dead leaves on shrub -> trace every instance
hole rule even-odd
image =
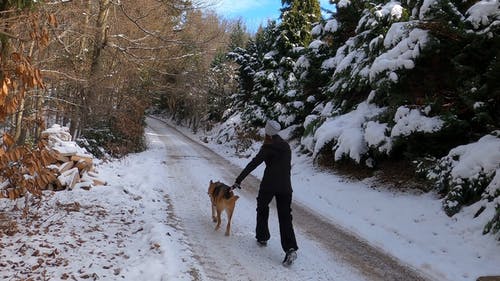
[[[23,196],[27,192],[40,196],[42,191],[52,182],[56,180],[54,173],[46,167],[54,161],[42,143],[36,148],[21,145],[16,147],[15,140],[11,135],[4,132],[0,146],[0,198],[8,198],[13,200]],[[24,41],[10,37],[11,41],[3,43],[14,49],[11,53],[0,58],[0,122],[5,122],[6,118],[16,113],[29,90],[37,88],[41,89],[45,88],[39,69],[32,64],[32,59],[29,54],[33,51],[27,52]],[[36,13],[26,13],[21,16],[27,24],[26,30],[29,34],[33,43],[39,48],[47,46],[49,39],[49,34],[41,19],[41,15]],[[54,26],[58,24],[54,15],[49,15],[46,20],[47,24]],[[5,13],[3,21],[7,22],[18,17],[20,15]]]
[[[3,136],[3,142],[0,148],[0,183],[2,183],[2,187],[0,190],[0,198],[6,198],[14,200],[23,196],[27,192],[40,197],[43,190],[47,189],[49,185],[57,180],[55,173],[47,167],[51,164],[55,163],[55,158],[51,156],[50,152],[42,145],[35,149],[31,149],[25,146],[16,146],[13,139],[10,135],[5,133]]]

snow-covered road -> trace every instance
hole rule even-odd
[[[297,154],[293,162],[294,199],[293,212],[295,229],[299,246],[298,258],[290,269],[280,265],[284,255],[281,249],[276,214],[273,205],[269,223],[272,237],[268,246],[263,248],[256,245],[254,237],[256,195],[259,179],[250,175],[243,183],[243,189],[235,191],[240,195],[233,218],[231,237],[224,236],[224,231],[214,231],[207,189],[210,180],[220,180],[230,185],[248,159],[238,159],[232,164],[225,158],[159,120],[149,118],[146,133],[148,149],[143,152],[129,155],[121,159],[99,164],[97,168],[100,176],[108,181],[108,185],[95,187],[90,190],[77,189],[59,192],[46,192],[41,200],[30,200],[30,213],[23,219],[24,200],[0,200],[0,280],[114,280],[141,281],[276,280],[401,281],[428,280],[384,253],[389,252],[410,263],[419,271],[433,276],[435,280],[470,281],[485,273],[496,274],[498,270],[498,246],[486,236],[468,234],[482,228],[483,221],[471,223],[467,218],[476,211],[472,208],[457,218],[447,218],[440,210],[439,202],[430,195],[421,196],[368,187],[366,183],[351,183],[331,174],[309,170],[310,165]],[[263,171],[260,166],[253,175],[259,176]],[[362,242],[359,236],[369,238],[370,243]]]
[[[232,167],[224,159],[196,143],[192,142],[160,121],[150,119],[151,136],[156,137],[159,145],[164,145],[167,156],[166,171],[169,183],[165,188],[172,205],[173,211],[186,235],[192,250],[197,257],[210,280],[330,280],[334,279],[343,280],[369,280],[358,276],[353,269],[341,262],[315,241],[304,235],[302,231],[298,230],[298,240],[300,244],[299,258],[292,268],[284,268],[281,264],[283,253],[280,246],[275,209],[270,212],[270,229],[272,237],[268,246],[264,248],[258,246],[255,242],[254,236],[255,204],[255,187],[245,186],[242,191],[236,191],[240,197],[234,212],[231,236],[225,237],[223,231],[215,232],[210,213],[210,203],[207,194],[208,185],[210,180],[220,180],[227,183],[232,182],[237,175],[237,169]],[[226,221],[223,216],[223,229]]]
[[[376,281],[405,280],[426,280],[407,267],[403,266],[379,250],[375,249],[343,230],[327,222],[327,220],[303,206],[294,203],[293,210],[294,220],[299,246],[299,258],[291,268],[285,268],[280,264],[283,256],[279,241],[279,232],[274,205],[270,217],[270,228],[272,237],[267,247],[263,248],[255,244],[254,233],[256,191],[260,182],[253,176],[246,180],[243,190],[235,191],[240,195],[233,218],[231,237],[225,237],[223,231],[214,232],[213,223],[210,218],[210,205],[206,191],[210,180],[220,180],[228,184],[232,183],[240,170],[218,155],[186,137],[176,130],[155,119],[148,119],[148,134],[158,146],[163,146],[166,154],[166,176],[169,182],[165,186],[165,191],[168,195],[173,213],[179,221],[179,225],[186,235],[191,248],[210,280],[347,280],[351,281],[366,280]]]

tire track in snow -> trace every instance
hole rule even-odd
[[[193,192],[197,192],[201,189],[195,186],[190,174],[191,170],[189,166],[191,160],[199,160],[204,157],[190,155],[183,151],[173,149],[167,151],[168,159],[166,164],[167,168],[168,178],[172,179],[178,186],[170,186],[171,190],[167,190],[168,196],[168,203],[170,211],[171,221],[175,222],[173,226],[184,232],[188,240],[187,243],[194,253],[194,257],[199,261],[205,272],[205,276],[212,280],[228,280],[223,270],[210,252],[211,245],[206,242],[212,240],[202,241],[199,239],[200,233],[195,234],[192,232],[199,232],[199,228],[193,226],[205,225],[204,229],[210,229],[214,227],[209,224],[207,217],[199,217],[199,214],[204,212],[203,207],[209,208],[208,201],[202,202],[200,196],[193,196]],[[158,134],[158,138],[166,144],[174,145],[172,139],[178,138],[172,134],[164,135]],[[207,233],[208,236],[213,233]],[[175,192],[171,189],[175,188]]]

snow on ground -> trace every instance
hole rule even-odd
[[[472,218],[480,207],[476,204],[465,208],[461,212],[450,218],[443,212],[441,201],[435,193],[420,194],[413,192],[398,192],[393,189],[378,185],[369,179],[361,182],[353,182],[326,171],[315,168],[310,157],[302,155],[295,149],[292,161],[292,183],[294,190],[294,199],[329,218],[333,222],[337,223],[348,229],[407,263],[434,276],[439,280],[460,281],[470,281],[485,275],[500,275],[500,243],[491,235],[482,235],[483,227],[493,215],[493,207],[484,212],[477,218]],[[239,166],[244,167],[250,159],[236,157],[231,143],[223,144],[211,144],[206,145]],[[252,173],[259,178],[263,175],[264,164]],[[199,139],[206,137],[200,135],[196,136],[184,128],[184,133]],[[260,144],[254,144],[250,152],[256,153]],[[216,132],[217,128],[211,131]]]
[[[108,186],[97,186],[88,191],[79,188],[72,191],[47,192],[43,200],[32,205],[29,220],[21,220],[22,210],[14,210],[14,204],[22,208],[25,202],[0,201],[0,224],[13,231],[0,230],[0,280],[106,280],[162,280],[249,280],[269,281],[284,280],[332,280],[367,281],[353,269],[324,250],[314,241],[308,241],[301,232],[296,235],[301,241],[301,256],[293,268],[287,269],[281,265],[283,254],[279,242],[277,216],[271,210],[270,228],[274,235],[268,247],[262,248],[257,246],[254,239],[255,197],[250,198],[242,190],[233,224],[231,237],[224,236],[222,231],[215,232],[210,215],[210,205],[206,190],[209,180],[223,177],[227,172],[188,143],[165,130],[161,131],[162,122],[156,121],[156,128],[147,130],[148,150],[142,153],[132,154],[120,160],[100,164],[96,167],[100,176],[108,181]],[[18,217],[17,226],[5,224],[11,217]]]
[[[42,280],[194,280],[192,276],[202,276],[189,248],[186,244],[183,232],[178,230],[177,221],[172,217],[165,191],[165,154],[161,147],[150,145],[149,149],[142,153],[131,155],[121,160],[101,164],[96,168],[101,177],[108,180],[109,186],[97,186],[88,191],[77,189],[71,191],[47,192],[39,206],[31,205],[31,220],[19,220],[18,225],[11,227],[20,231],[12,236],[0,234],[0,280]],[[1,200],[0,208],[0,223],[10,216],[21,217],[23,210],[13,210],[14,205],[13,201]],[[20,208],[24,207],[24,200],[19,200],[17,204]]]
[[[169,175],[168,158],[163,145],[155,140],[157,136],[149,132],[147,136],[149,143],[148,151],[130,155],[120,160],[99,164],[97,169],[101,177],[107,179],[109,186],[95,187],[89,191],[75,189],[69,192],[48,193],[39,206],[32,205],[31,220],[19,220],[18,225],[9,225],[20,232],[11,236],[0,233],[0,280],[16,280],[36,276],[60,280],[210,280],[187,241],[183,224],[173,214],[169,188],[179,185],[179,181]],[[491,236],[480,234],[486,221],[492,214],[482,214],[477,220],[472,218],[478,207],[472,205],[450,219],[442,212],[440,200],[433,194],[401,193],[375,184],[369,180],[361,182],[351,182],[333,174],[316,169],[309,158],[294,151],[292,173],[294,200],[322,214],[333,222],[339,224],[416,268],[444,281],[471,281],[482,275],[500,275],[500,243]],[[306,267],[321,267],[324,254],[313,242],[299,240],[299,261],[303,262],[295,275],[281,275],[282,267],[270,268],[275,280],[306,280],[328,280],[328,276],[345,281],[358,281],[363,279],[341,266],[321,273]],[[233,227],[234,235],[252,239],[254,206],[243,200],[235,214]],[[266,263],[260,262],[280,259],[279,246],[275,244],[264,252],[257,252],[247,244],[234,244],[241,251],[249,251],[254,259],[249,261],[247,270],[255,270],[255,276],[265,276],[258,273]],[[250,159],[234,157],[234,149],[226,145],[206,145],[242,168]],[[9,216],[21,217],[22,211],[13,209],[14,202],[3,200],[0,204],[0,223],[7,221]],[[203,159],[192,159],[193,168],[204,170]],[[261,165],[253,174],[260,178],[265,167]],[[271,221],[270,225],[276,238],[276,222]],[[184,129],[185,133],[199,141],[201,135],[194,136]],[[249,154],[255,154],[259,146],[255,144]],[[234,250],[228,246],[228,254],[235,255]],[[16,202],[20,208],[24,202]],[[240,280],[252,280],[242,276]],[[227,238],[220,234],[220,240]]]

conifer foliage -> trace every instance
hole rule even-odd
[[[280,26],[280,35],[278,47],[282,47],[284,52],[291,50],[295,47],[306,46],[312,41],[311,30],[312,25],[321,19],[320,6],[318,0],[282,0],[283,7],[281,11],[281,16],[282,22]]]
[[[271,22],[265,27],[260,29],[253,40],[249,42],[246,49],[237,49],[229,55],[240,65],[239,76],[240,96],[245,96],[244,106],[239,105],[244,108],[242,117],[251,126],[262,125],[267,118],[273,118],[287,126],[299,124],[298,113],[304,111],[299,109],[304,105],[304,97],[297,91],[299,86],[298,79],[294,72],[295,62],[300,56],[301,52],[312,40],[312,25],[321,19],[319,1],[282,1],[283,7],[281,11],[281,23]],[[234,104],[238,104],[242,101],[237,96]]]
[[[262,29],[245,49],[237,49],[231,55],[239,65],[239,90],[232,103],[243,109],[242,119],[250,126],[258,125],[270,118],[279,120],[282,126],[292,128],[300,138],[303,148],[315,157],[331,158],[334,162],[355,164],[377,169],[379,163],[396,160],[419,164],[414,169],[431,181],[443,196],[443,208],[450,217],[460,211],[461,207],[476,203],[485,208],[496,208],[496,214],[485,228],[485,232],[498,232],[500,223],[498,212],[500,155],[493,153],[479,161],[466,153],[482,146],[491,146],[493,151],[500,151],[500,88],[498,83],[500,46],[500,5],[498,1],[480,0],[473,1],[437,0],[395,1],[333,0],[336,10],[325,18],[319,17],[318,1],[282,1],[281,23],[272,23]],[[471,174],[461,172],[461,167],[473,162],[481,169]]]

